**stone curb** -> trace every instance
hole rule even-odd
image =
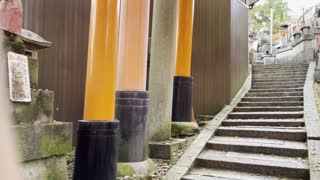
[[[207,142],[214,134],[217,129],[221,124],[223,120],[225,120],[230,112],[235,108],[238,103],[251,87],[251,74],[250,74],[247,79],[242,88],[240,89],[238,93],[232,101],[232,102],[216,115],[214,119],[209,122],[209,123],[202,131],[187,150],[186,151],[175,165],[170,169],[168,173],[164,178],[164,179],[169,180],[176,180],[180,179],[186,174],[187,174],[194,164],[195,160],[205,147]]]
[[[316,67],[316,62],[314,61],[310,61],[310,63],[307,76],[306,81],[304,88],[304,118],[306,126],[307,132],[308,157],[309,157],[310,180],[316,180],[320,179],[320,122],[317,110],[313,87],[314,81],[314,75]]]

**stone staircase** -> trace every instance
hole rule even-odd
[[[222,123],[222,125],[216,130],[215,135],[207,142],[206,147],[197,158],[193,169],[181,179],[188,180],[212,180],[219,179],[229,180],[233,179],[242,180],[287,179],[309,179],[309,172],[308,151],[306,143],[306,134],[305,123],[303,117],[303,89],[308,69],[308,64],[285,64],[281,65],[257,65],[253,66],[252,81],[252,87],[246,95]]]

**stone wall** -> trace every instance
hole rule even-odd
[[[53,120],[54,104],[54,93],[51,91],[38,89],[38,60],[29,58],[29,64],[30,80],[32,96],[32,102],[29,103],[13,102],[12,114],[14,118],[13,127],[16,133],[17,144],[21,161],[21,174],[24,180],[67,180],[67,167],[65,155],[72,150],[72,124],[59,122]],[[7,55],[8,51],[13,51],[20,54],[24,54],[24,43],[16,36],[11,34],[7,34],[4,42],[6,49],[0,57],[4,58],[3,61],[7,61]]]

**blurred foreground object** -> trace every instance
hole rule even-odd
[[[16,34],[19,34],[21,30],[22,26],[22,4],[20,0],[0,0],[0,29]]]
[[[0,166],[1,171],[0,176],[0,180],[20,180],[19,173],[18,158],[16,157],[17,153],[14,144],[15,139],[12,132],[9,132],[12,130],[10,122],[13,122],[13,118],[11,112],[12,112],[11,108],[11,104],[9,98],[9,91],[7,73],[8,72],[7,67],[7,55],[4,51],[3,42],[3,31],[0,30],[0,117],[1,121],[0,128],[0,140],[1,144],[0,153],[0,157],[1,161]]]

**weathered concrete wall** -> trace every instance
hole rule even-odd
[[[292,48],[288,48],[288,50],[282,51],[276,54],[274,62],[269,61],[268,64],[273,64],[292,63],[298,63],[303,62],[301,63],[306,63],[314,59],[314,52],[313,39],[303,39],[298,42]]]

